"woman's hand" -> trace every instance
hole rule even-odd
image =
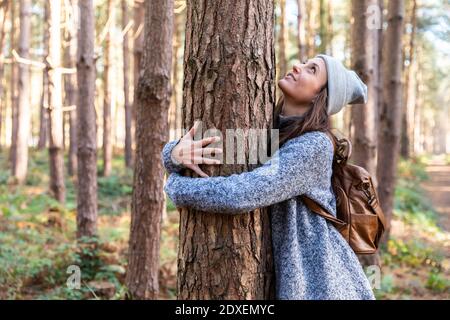
[[[199,168],[198,164],[219,164],[222,162],[216,159],[206,158],[205,156],[213,154],[222,153],[222,148],[209,148],[205,146],[220,140],[220,136],[208,137],[198,141],[194,141],[193,138],[201,121],[197,121],[185,136],[181,138],[178,144],[173,149],[171,155],[173,160],[194,171],[202,177],[208,177],[208,175]]]

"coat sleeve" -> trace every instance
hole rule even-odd
[[[177,207],[190,207],[203,211],[223,213],[236,213],[245,212],[275,204],[305,193],[320,182],[329,171],[326,166],[331,166],[332,160],[332,147],[331,142],[325,135],[318,132],[309,132],[288,141],[278,150],[274,154],[269,161],[254,170],[224,177],[216,177],[198,178],[184,177],[177,173],[170,174],[164,189]]]
[[[162,160],[164,167],[168,174],[175,173],[180,173],[185,167],[174,159],[173,159],[171,155],[173,148],[177,145],[180,140],[181,139],[176,139],[165,144],[161,153]]]

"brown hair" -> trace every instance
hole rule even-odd
[[[327,99],[328,93],[327,86],[324,86],[315,98],[311,102],[309,110],[301,117],[296,117],[281,128],[280,128],[278,119],[281,113],[284,102],[284,97],[282,94],[277,103],[274,112],[274,120],[275,122],[274,127],[279,129],[279,148],[287,141],[310,131],[315,131],[330,132],[331,128],[331,123],[327,111]]]

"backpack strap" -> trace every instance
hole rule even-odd
[[[335,217],[315,201],[304,195],[301,195],[302,200],[305,204],[307,206],[315,213],[330,221],[339,226],[343,226],[347,225],[347,223]]]

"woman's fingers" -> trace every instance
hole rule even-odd
[[[222,149],[220,148],[203,148],[202,151],[202,155],[205,156],[211,156],[213,154],[220,154],[222,153]]]
[[[188,137],[193,138],[198,129],[199,125],[200,125],[201,121],[195,121],[194,125],[185,136],[186,137]]]
[[[202,147],[203,147],[214,142],[216,142],[220,141],[220,136],[215,136],[213,137],[207,137],[199,141],[198,140],[198,144]]]
[[[209,177],[206,173],[201,170],[198,165],[194,164],[195,165],[187,165],[189,166],[186,166],[195,172],[200,176],[203,177]]]
[[[216,159],[207,158],[203,157],[194,157],[194,161],[193,159],[194,164],[221,164],[221,161]]]

